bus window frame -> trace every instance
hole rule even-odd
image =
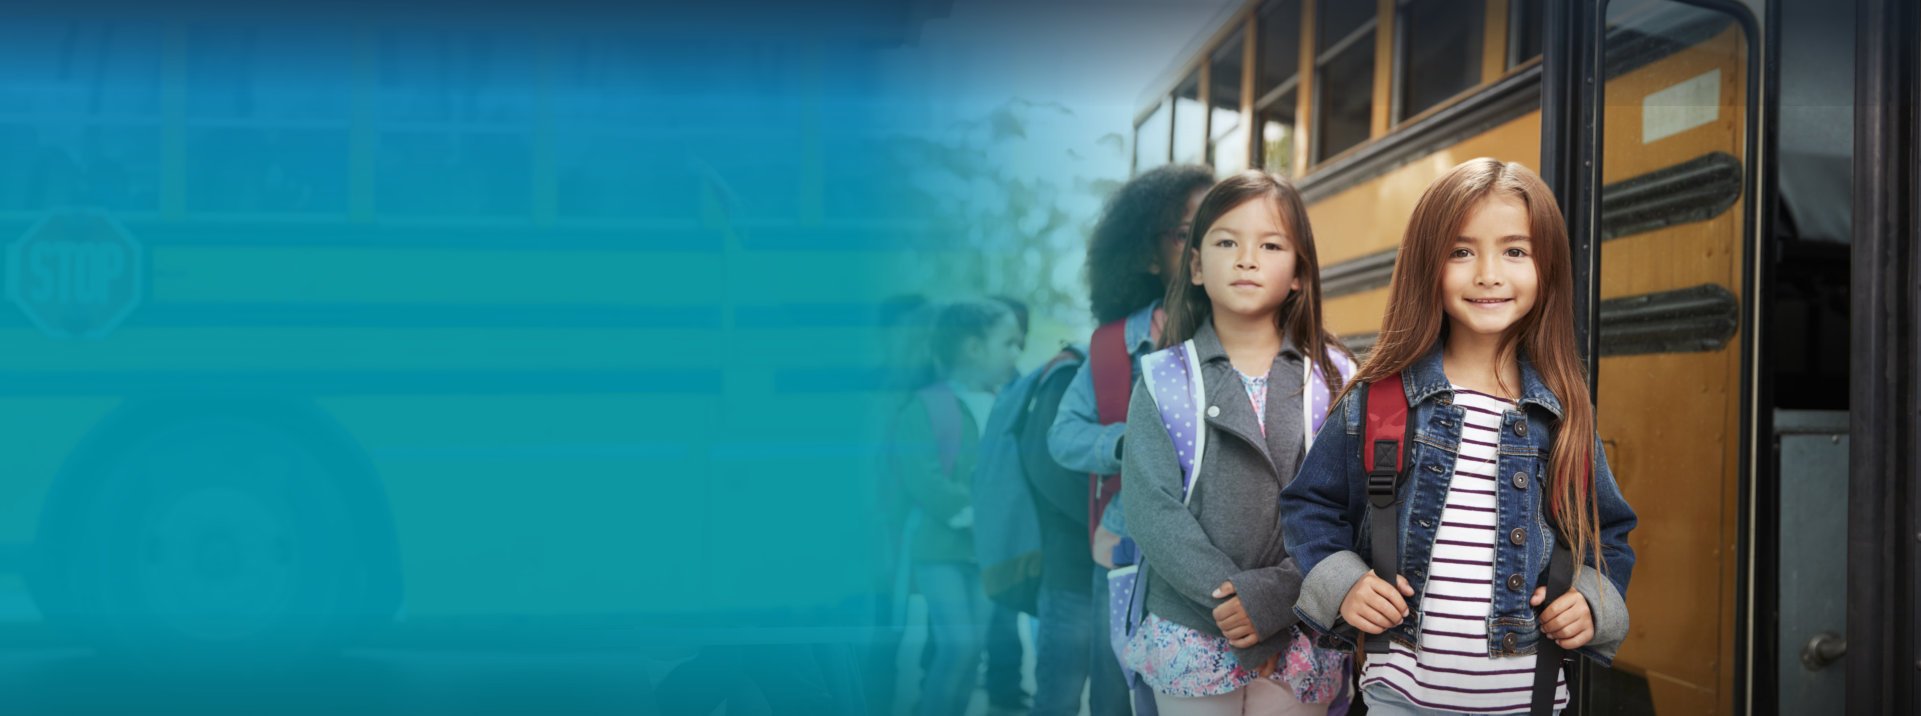
[[[1488,21],[1490,0],[1477,0],[1481,8],[1475,24],[1482,28],[1480,46],[1476,48],[1471,64],[1478,79],[1461,90],[1440,100],[1412,115],[1404,115],[1406,100],[1405,96],[1408,55],[1407,15],[1412,5],[1423,0],[1394,0],[1396,17],[1392,25],[1393,38],[1390,59],[1391,77],[1389,91],[1390,130],[1425,116],[1440,108],[1457,102],[1488,86],[1490,82],[1483,69],[1483,57],[1487,51],[1487,44],[1490,40],[1485,28]]]
[[[1907,0],[1864,0],[1857,8],[1855,149],[1850,304],[1850,404],[1851,436],[1848,490],[1848,539],[1851,551],[1846,577],[1847,657],[1838,665],[1846,669],[1848,714],[1915,712],[1921,701],[1913,660],[1921,640],[1921,621],[1913,618],[1921,585],[1921,538],[1914,531],[1921,520],[1921,492],[1914,489],[1921,466],[1911,446],[1921,439],[1921,395],[1917,395],[1912,350],[1921,331],[1921,299],[1912,288],[1921,277],[1921,232],[1914,221],[1921,204],[1921,180],[1911,159],[1921,144],[1921,117],[1911,109],[1921,97],[1921,55],[1911,39],[1921,30],[1921,10]],[[1887,375],[1905,375],[1907,390],[1888,389]]]

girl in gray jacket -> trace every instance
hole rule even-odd
[[[1125,486],[1121,492],[1127,523],[1145,558],[1134,587],[1144,592],[1144,614],[1129,632],[1124,662],[1155,690],[1161,716],[1192,714],[1324,714],[1341,680],[1339,656],[1315,651],[1297,629],[1293,609],[1303,577],[1283,544],[1278,508],[1280,491],[1293,475],[1315,427],[1354,364],[1343,346],[1323,328],[1317,258],[1305,208],[1295,189],[1280,177],[1252,170],[1222,181],[1203,198],[1169,294],[1161,350],[1142,359],[1142,380],[1132,394],[1123,449]]]

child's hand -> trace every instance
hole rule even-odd
[[[1543,611],[1540,619],[1541,631],[1564,649],[1573,650],[1589,643],[1595,634],[1591,610],[1585,598],[1576,590],[1569,590],[1558,598]],[[1539,606],[1545,599],[1546,589],[1538,587],[1530,601],[1530,605]]]
[[[1227,598],[1227,601],[1215,608],[1212,613],[1223,634],[1233,647],[1246,649],[1259,643],[1259,636],[1231,582],[1224,582],[1211,594],[1216,598]]]
[[[1340,606],[1340,615],[1350,624],[1368,634],[1380,634],[1402,622],[1410,614],[1404,597],[1413,597],[1414,591],[1403,576],[1397,575],[1398,592],[1369,569],[1350,589]]]

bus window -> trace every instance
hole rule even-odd
[[[1134,162],[1134,169],[1136,173],[1169,163],[1171,112],[1167,103],[1163,101],[1155,106],[1153,110],[1137,125],[1135,133],[1136,139]]]
[[[1263,6],[1259,18],[1258,73],[1256,79],[1256,158],[1266,170],[1285,174],[1293,174],[1297,127],[1301,26],[1301,9],[1299,0],[1274,0]]]
[[[1208,150],[1208,160],[1222,176],[1248,168],[1247,130],[1241,117],[1242,84],[1244,76],[1245,30],[1234,33],[1213,55],[1210,61],[1210,144]]]
[[[1294,93],[1290,91],[1270,108],[1259,112],[1262,167],[1270,171],[1286,174],[1290,171],[1296,150],[1296,133]]]
[[[1300,0],[1271,0],[1262,7],[1259,19],[1259,75],[1257,79],[1257,95],[1262,96],[1297,78],[1299,67],[1301,31],[1301,11]]]
[[[189,212],[345,214],[349,177],[352,51],[345,33],[201,27],[189,32],[187,69],[186,206]]]
[[[1396,58],[1398,73],[1397,119],[1402,120],[1412,117],[1479,83],[1481,74],[1483,11],[1483,0],[1410,0],[1402,5],[1396,31],[1400,41]]]
[[[23,20],[0,27],[0,46],[9,75],[9,89],[0,95],[0,152],[11,159],[0,170],[0,210],[29,211],[61,205],[88,205],[123,211],[153,211],[159,209],[162,132],[160,66],[150,60],[161,52],[158,33],[131,31],[121,24],[92,22],[38,23]]]
[[[1312,126],[1315,162],[1321,162],[1369,139],[1372,118],[1375,54],[1373,4],[1358,2],[1329,2],[1320,6],[1316,35],[1315,118]]]
[[[532,126],[535,60],[532,41],[519,37],[443,32],[421,37],[399,34],[385,35],[380,42],[378,112],[382,124],[377,143],[375,202],[383,214],[425,215],[510,216],[530,213],[533,194]]]
[[[1508,60],[1507,67],[1512,68],[1540,56],[1542,51],[1541,41],[1544,18],[1543,0],[1510,0]]]
[[[1188,77],[1176,90],[1174,96],[1174,113],[1173,142],[1174,158],[1177,163],[1200,163],[1204,161],[1206,107],[1202,103],[1200,77],[1198,71]]]

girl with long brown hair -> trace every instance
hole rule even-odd
[[[1520,164],[1480,158],[1459,165],[1432,184],[1416,205],[1397,258],[1379,339],[1281,500],[1286,541],[1307,575],[1297,609],[1305,622],[1343,642],[1385,633],[1389,652],[1370,659],[1362,673],[1363,693],[1375,713],[1528,712],[1535,653],[1541,638],[1607,663],[1628,631],[1624,596],[1635,557],[1625,538],[1636,519],[1618,490],[1596,438],[1585,368],[1574,342],[1572,270],[1563,218],[1543,180]],[[1399,378],[1410,424],[1394,506],[1398,562],[1384,573],[1398,575],[1392,586],[1370,569],[1367,481],[1362,446],[1366,417],[1383,406],[1359,406],[1369,384]],[[1557,542],[1576,555],[1572,589],[1544,606],[1543,576]],[[1566,705],[1565,680],[1555,685],[1555,709]]]
[[[1128,529],[1144,555],[1128,591],[1124,662],[1151,688],[1161,716],[1212,714],[1323,714],[1338,694],[1345,661],[1334,651],[1318,652],[1297,628],[1293,605],[1302,576],[1281,537],[1277,499],[1353,365],[1343,345],[1323,328],[1317,258],[1311,229],[1299,194],[1282,178],[1252,170],[1225,179],[1202,199],[1166,298],[1167,318],[1158,350],[1141,358],[1141,384],[1130,395],[1121,499]],[[1303,658],[1281,661],[1292,650]]]

